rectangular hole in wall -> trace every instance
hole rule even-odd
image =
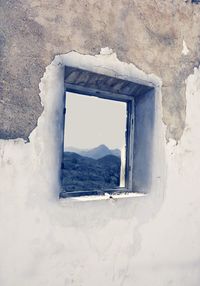
[[[66,107],[66,112],[63,118],[63,146],[61,186],[60,198],[75,197],[87,195],[116,194],[133,192],[148,193],[151,182],[152,172],[154,123],[155,117],[155,90],[152,83],[144,82],[137,79],[136,82],[89,71],[73,67],[65,66],[64,82],[65,92],[63,103]],[[92,158],[88,153],[101,149],[107,150],[107,155],[101,158]],[[111,165],[111,158],[113,149],[118,149],[122,152],[120,156],[115,158],[114,174]],[[101,171],[99,166],[106,163]],[[120,141],[117,137],[121,137]],[[115,151],[119,154],[119,150]]]
[[[123,102],[111,100],[69,92],[66,92],[66,99],[65,125],[64,136],[64,148],[62,174],[62,190],[70,195],[89,195],[107,191],[115,190],[121,188],[125,188],[126,135],[127,115],[127,104]]]

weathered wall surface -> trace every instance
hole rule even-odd
[[[185,110],[186,106],[185,91],[185,80],[195,66],[199,64],[200,30],[199,26],[200,18],[200,5],[191,4],[191,1],[177,0],[161,1],[157,0],[149,1],[130,0],[110,1],[105,0],[99,1],[92,0],[88,1],[69,0],[45,1],[36,0],[18,1],[1,1],[0,24],[1,65],[0,106],[0,138],[27,138],[35,127],[42,111],[42,107],[40,102],[38,86],[46,66],[50,63],[55,55],[66,53],[72,49],[85,54],[97,54],[102,47],[108,46],[116,52],[121,60],[133,63],[147,73],[153,73],[162,78],[163,82],[162,92],[163,96],[163,119],[167,126],[166,137],[179,140],[185,127]],[[184,39],[189,50],[188,55],[181,54]]]
[[[200,231],[200,194],[199,190],[200,150],[199,114],[200,106],[200,70],[192,67],[199,65],[199,32],[200,5],[193,5],[188,1],[138,1],[83,1],[44,1],[9,1],[1,1],[0,24],[1,65],[0,108],[0,175],[0,285],[5,286],[92,286],[96,285],[117,286],[199,286],[200,276],[200,247],[199,243]],[[59,111],[62,106],[61,97],[55,91],[55,86],[62,95],[61,79],[63,75],[59,59],[46,68],[57,54],[64,54],[72,50],[85,54],[98,54],[101,48],[106,46],[111,47],[122,61],[134,63],[141,70],[140,75],[153,73],[162,80],[162,108],[158,103],[156,113],[158,115],[156,129],[160,131],[161,136],[155,136],[154,140],[157,141],[156,160],[159,164],[153,178],[153,185],[147,196],[114,200],[90,201],[58,201],[59,190],[58,177],[60,163],[58,157],[58,143],[61,139]],[[18,137],[31,140],[27,145],[22,139],[6,140]],[[118,60],[111,57],[111,63],[117,68]],[[129,73],[128,65],[124,65],[124,72]],[[162,178],[158,174],[163,167]],[[168,144],[162,135],[167,135]],[[104,64],[109,61],[106,57]]]
[[[200,229],[200,208],[199,175],[200,163],[198,159],[200,155],[199,115],[200,101],[199,93],[200,85],[200,70],[195,69],[187,81],[187,90],[186,127],[178,146],[172,139],[165,147],[166,157],[158,156],[158,147],[156,159],[163,167],[168,166],[163,178],[154,173],[153,186],[147,196],[114,200],[110,199],[101,201],[58,201],[58,174],[59,168],[57,141],[59,141],[59,114],[58,110],[62,105],[62,98],[54,89],[56,83],[56,90],[62,92],[62,71],[59,61],[48,67],[40,86],[44,111],[38,122],[38,126],[31,134],[29,144],[25,144],[22,140],[0,140],[0,223],[1,227],[0,246],[0,285],[5,286],[55,286],[66,286],[70,285],[83,286],[103,285],[114,286],[147,286],[151,285],[160,286],[199,286],[200,276],[200,247],[199,243]],[[156,141],[160,140],[158,146],[166,141],[161,137],[155,137]],[[160,118],[157,128],[164,129]]]

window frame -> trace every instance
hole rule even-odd
[[[65,198],[86,196],[99,195],[104,195],[107,193],[111,195],[126,193],[134,193],[133,171],[134,163],[134,151],[135,119],[135,97],[133,94],[129,95],[121,93],[118,93],[102,90],[98,88],[93,88],[86,86],[81,86],[80,84],[72,83],[64,83],[64,101],[63,124],[63,135],[62,160],[61,169],[63,169],[64,139],[65,114],[66,112],[66,93],[70,92],[78,94],[82,96],[90,96],[94,97],[101,98],[108,100],[124,102],[127,104],[127,110],[126,133],[126,145],[125,180],[125,187],[120,187],[112,189],[108,189],[83,191],[76,191],[72,192],[62,191],[62,171],[61,174],[61,187],[60,198]],[[151,85],[146,83],[145,87],[152,89],[155,88]],[[117,79],[125,81],[127,80],[115,77]],[[139,84],[134,81],[132,83]],[[140,82],[139,85],[143,86]],[[89,70],[85,72],[90,72]],[[106,77],[110,76],[104,75]]]

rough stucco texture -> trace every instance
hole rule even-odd
[[[0,15],[1,78],[0,85],[0,138],[5,139],[22,137],[26,140],[37,124],[37,120],[43,111],[39,95],[39,83],[47,65],[51,62],[55,55],[65,53],[71,50],[75,50],[81,53],[93,55],[99,53],[100,49],[107,46],[113,49],[122,61],[131,62],[147,73],[154,73],[162,79],[163,83],[162,91],[163,119],[167,127],[166,139],[172,138],[178,141],[182,135],[185,125],[186,100],[185,93],[185,80],[191,72],[193,67],[199,65],[200,51],[200,5],[192,4],[191,1],[177,0],[162,1],[158,0],[108,0],[97,1],[93,0],[31,0],[23,1],[9,0],[0,2],[1,6]],[[187,56],[182,53],[184,39],[189,50]]]

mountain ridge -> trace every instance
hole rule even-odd
[[[67,147],[65,151],[66,152],[70,152],[75,153],[82,156],[95,159],[99,159],[102,158],[107,155],[113,155],[120,158],[120,154],[121,154],[120,150],[116,148],[117,149],[109,149],[106,145],[102,144],[94,148],[88,149],[81,149],[73,147]]]

